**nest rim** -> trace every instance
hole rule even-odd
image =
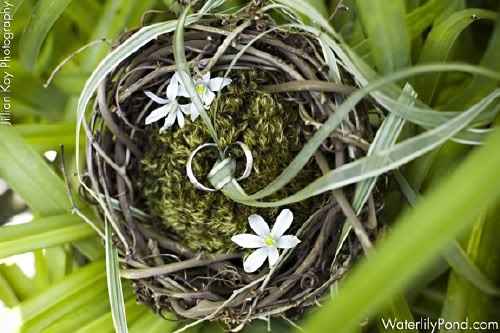
[[[134,118],[123,111],[122,104],[148,85],[162,85],[157,82],[175,70],[175,64],[169,64],[170,58],[160,58],[161,50],[169,47],[168,34],[159,36],[158,40],[146,45],[125,61],[109,75],[97,92],[97,100],[91,117],[85,128],[92,138],[87,143],[87,186],[106,198],[106,209],[118,223],[114,227],[122,231],[122,237],[115,236],[114,242],[124,259],[124,277],[133,280],[138,300],[163,316],[166,311],[175,313],[180,319],[203,320],[220,320],[230,327],[240,327],[254,319],[264,316],[300,317],[309,308],[315,305],[335,282],[342,278],[362,251],[361,245],[355,237],[349,238],[340,250],[336,248],[346,217],[342,208],[334,199],[317,209],[298,230],[296,235],[303,241],[297,248],[284,252],[278,264],[271,269],[262,270],[256,274],[248,274],[243,271],[241,259],[244,253],[232,253],[213,255],[196,253],[173,238],[157,234],[148,216],[140,211],[135,211],[133,182],[126,177],[126,167],[132,159],[140,159],[142,155],[134,143],[134,137],[141,129],[139,124],[149,109],[145,107]],[[253,43],[251,47],[260,51],[238,60],[233,69],[248,65],[248,60],[266,70],[280,70],[292,79],[272,85],[272,93],[307,99],[315,119],[320,123],[326,116],[313,92],[300,88],[283,87],[287,82],[303,80],[328,81],[328,68],[321,58],[315,37],[306,33],[284,32],[278,29]],[[199,59],[195,67],[201,65],[216,67],[219,62],[211,60],[231,34],[227,27],[240,26],[247,20],[251,21],[231,42],[252,40],[266,29],[278,26],[268,17],[255,20],[253,16],[233,19],[202,20],[194,27],[187,27],[185,35],[186,41],[202,39],[218,46],[199,50],[192,46],[188,59]],[[366,153],[366,145],[361,144],[372,135],[365,127],[358,135],[361,140],[353,141],[338,133],[332,134],[331,141],[323,145],[324,154],[330,154],[335,165],[350,157],[335,153],[340,147],[344,152],[350,147],[357,150],[360,155]],[[303,52],[283,42],[290,35],[299,36],[310,50]],[[276,55],[271,53],[271,58],[255,57],[267,52],[270,46],[280,50],[282,58],[275,62]],[[337,93],[346,94],[355,88],[340,85]],[[322,92],[330,102],[336,98],[333,92]],[[371,237],[376,237],[377,226],[369,230]],[[155,256],[166,256],[167,260],[155,260]],[[322,274],[315,274],[311,267],[320,270]],[[161,67],[153,65],[159,61],[163,62]],[[98,207],[99,215],[104,216],[103,210]],[[219,60],[226,54],[226,50],[219,55]],[[225,49],[232,48],[229,42]],[[222,294],[219,289],[227,289]]]

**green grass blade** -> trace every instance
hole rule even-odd
[[[381,152],[362,158],[331,171],[320,177],[301,190],[284,199],[272,202],[260,202],[253,200],[252,196],[247,196],[239,189],[233,187],[234,182],[230,183],[223,188],[224,193],[234,200],[249,205],[259,207],[273,207],[285,205],[331,190],[369,178],[373,177],[394,169],[436,148],[458,133],[500,96],[500,90],[496,90],[486,99],[460,114],[443,125],[407,140]],[[313,147],[311,143],[326,132],[332,124],[332,119],[338,123],[343,116],[343,112],[347,112],[351,109],[348,102],[353,100],[347,99],[336,111],[308,142],[300,153],[285,171],[277,178],[280,182],[289,177],[293,178],[293,173],[287,174],[291,169],[296,167],[295,163],[301,155],[307,155]],[[260,192],[276,186],[276,180]]]
[[[96,281],[90,286],[77,292],[55,304],[46,308],[39,314],[28,321],[24,320],[21,329],[22,333],[34,333],[41,332],[66,314],[73,312],[97,296],[105,297],[104,293],[106,289],[106,280],[101,279]]]
[[[479,76],[474,76],[472,80],[466,84],[467,85],[458,92],[455,98],[450,101],[447,105],[448,108],[458,108],[464,105],[469,105],[484,97],[488,92],[496,86],[496,82]],[[497,71],[500,71],[500,52],[500,15],[497,15],[497,19],[495,24],[495,28],[491,38],[488,44],[488,47],[483,56],[480,62],[481,66]]]
[[[12,309],[4,316],[13,318],[20,317],[25,321],[32,319],[50,307],[67,298],[71,298],[73,294],[90,287],[97,281],[105,279],[104,264],[101,260],[90,264],[76,271],[60,282],[52,286],[42,293],[25,301]]]
[[[443,62],[447,60],[452,48],[460,34],[472,23],[480,19],[495,20],[497,15],[495,12],[479,9],[467,9],[453,14],[433,28],[430,33],[425,42],[419,58],[419,64],[438,62]],[[423,76],[416,81],[415,88],[419,94],[421,100],[425,103],[432,105],[442,73],[437,72]]]
[[[287,198],[273,203],[261,203],[254,201],[275,193],[295,177],[325,139],[342,121],[361,99],[370,93],[395,81],[414,75],[438,71],[449,71],[453,70],[479,72],[498,78],[498,74],[473,66],[458,64],[437,64],[416,67],[402,70],[375,81],[351,95],[328,119],[323,125],[309,140],[302,149],[280,175],[264,188],[253,194],[247,195],[234,188],[229,188],[234,184],[231,183],[223,189],[231,199],[255,206],[276,206],[289,204],[326,191],[371,177],[380,175],[373,170],[369,171],[372,167],[378,166],[385,169],[382,173],[391,169],[386,165],[382,167],[381,155],[388,157],[387,162],[394,165],[399,163],[403,164],[435,148],[460,132],[473,120],[491,103],[497,98],[498,91],[492,93],[489,100],[484,99],[482,103],[457,116],[438,127],[419,136],[406,141],[386,150],[380,154],[375,154],[345,165],[341,168],[336,169],[321,177],[302,190]],[[410,109],[410,106],[398,103],[399,107]],[[390,112],[393,108],[388,108]]]
[[[96,319],[110,313],[110,307],[108,302],[102,301],[107,298],[107,291],[103,289],[103,291],[86,303],[77,309],[65,315],[58,319],[51,325],[45,329],[43,333],[63,333],[72,332],[86,325]],[[124,298],[133,298],[133,291],[129,288],[125,290]]]
[[[401,132],[404,125],[404,120],[395,113],[390,113],[379,128],[367,154],[370,155],[375,152],[388,148],[394,145]],[[377,176],[361,182],[356,185],[356,190],[353,201],[353,208],[359,213],[373,189],[377,180]],[[416,94],[411,85],[407,84],[404,88],[401,96],[399,102],[404,103],[409,105],[413,105],[416,99]]]
[[[0,272],[10,285],[21,302],[32,297],[37,294],[37,289],[34,284],[32,279],[27,277],[17,264],[13,264],[9,265],[5,264],[0,264]]]
[[[36,213],[46,216],[69,211],[70,207],[63,181],[54,173],[41,156],[40,156],[31,148],[25,144],[20,136],[13,127],[6,126],[0,126],[0,177],[4,179],[27,203]]]
[[[19,304],[19,300],[14,290],[7,280],[5,278],[1,272],[0,273],[0,300],[4,305],[8,307],[12,307],[18,304]]]
[[[489,280],[493,281],[498,287],[500,284],[500,243],[497,238],[500,234],[500,225],[499,221],[500,211],[500,204],[487,211],[483,219],[473,228],[468,242],[467,251],[468,255]],[[466,316],[472,321],[498,321],[498,313],[497,313],[498,299],[485,294],[476,289],[472,288],[469,294]]]
[[[179,17],[174,35],[173,51],[175,60],[177,73],[178,73],[183,84],[190,96],[192,101],[196,107],[212,138],[218,146],[218,140],[216,131],[209,117],[195,88],[190,72],[185,55],[184,40],[184,27],[186,23],[187,14],[189,13],[190,7],[188,6]]]
[[[116,39],[126,26],[129,17],[134,10],[134,5],[141,2],[130,0],[108,0],[102,8],[101,15],[98,21],[97,21],[90,40],[97,40],[105,38],[111,41]],[[102,44],[92,48],[86,52],[82,62],[82,66],[85,71],[91,71],[109,50],[109,45]]]
[[[130,329],[130,333],[141,333],[145,332],[152,333],[166,333],[171,332],[179,325],[174,316],[170,316],[166,319],[156,314],[155,315],[152,311],[148,311],[132,325],[131,325]]]
[[[109,298],[114,327],[115,327],[117,333],[127,333],[128,331],[124,302],[122,285],[120,277],[120,271],[117,251],[114,247],[112,241],[112,228],[110,223],[106,223],[106,240],[105,244],[106,260],[107,281]]]
[[[500,288],[490,281],[476,266],[469,258],[468,256],[458,243],[454,243],[444,254],[447,261],[456,273],[466,280],[473,284],[477,288],[486,294],[493,296],[500,296]]]
[[[371,315],[398,293],[423,269],[466,227],[470,225],[485,206],[493,203],[500,195],[500,185],[490,180],[495,179],[500,161],[500,154],[496,153],[500,147],[500,131],[495,131],[483,147],[474,152],[463,164],[434,191],[422,199],[416,207],[403,216],[386,239],[379,244],[377,252],[372,254],[369,259],[359,264],[341,287],[338,295],[328,304],[310,318],[305,331],[312,333],[329,331],[338,332],[348,332],[363,318]]]
[[[42,44],[50,30],[56,21],[62,14],[71,1],[72,0],[39,0],[36,4],[31,17],[30,21],[26,27],[20,41],[20,48],[19,52],[21,60],[28,69],[33,70],[41,48]]]
[[[429,0],[409,13],[406,17],[406,24],[410,32],[411,37],[414,38],[419,35],[427,28],[432,25],[432,24],[439,15],[441,13],[445,10],[448,4],[447,1],[437,0]]]
[[[380,73],[390,73],[410,65],[410,36],[405,23],[405,2],[402,0],[394,0],[390,1],[380,0],[357,0],[356,5],[360,14],[361,21],[368,38],[368,42],[371,47],[371,53],[375,64]]]
[[[444,252],[444,257],[455,273],[465,280],[467,280],[477,288],[486,294],[494,296],[500,296],[500,289],[483,274],[469,258],[458,242],[454,241]],[[417,204],[419,197],[418,193],[412,189],[408,182],[400,172],[396,172],[395,175],[408,202],[411,206],[415,206]],[[445,170],[437,176],[439,177],[433,176],[438,180],[442,179],[446,172],[452,169],[451,165],[455,164],[455,160],[444,162],[442,157],[440,164],[446,164]],[[450,155],[452,156],[456,155],[456,151],[452,150]],[[460,146],[458,152],[463,152]]]
[[[2,227],[0,229],[0,258],[4,258],[13,255],[63,244],[86,238],[95,235],[93,229],[75,216],[69,215],[64,215],[52,217],[44,218],[39,221],[36,221],[25,224]]]
[[[77,330],[75,333],[114,333],[112,316],[111,313],[107,313],[107,314],[95,319],[83,327]],[[143,316],[148,309],[144,305],[138,304],[134,298],[132,298],[125,303],[125,308],[127,315],[129,325],[130,324],[134,323],[138,318]]]

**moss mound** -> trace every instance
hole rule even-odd
[[[216,252],[224,252],[236,249],[230,239],[235,234],[248,231],[247,217],[255,212],[261,215],[271,224],[281,209],[265,209],[249,207],[235,203],[219,192],[209,193],[198,190],[187,179],[185,168],[187,160],[192,151],[200,145],[212,141],[201,119],[192,122],[188,121],[183,129],[176,127],[160,134],[157,126],[148,126],[142,137],[145,153],[140,166],[137,188],[145,206],[149,212],[160,220],[169,234],[173,231],[186,246],[195,251]],[[302,147],[305,141],[303,134],[303,122],[300,118],[297,104],[279,100],[277,96],[257,91],[259,86],[269,80],[257,71],[246,71],[233,78],[233,83],[224,89],[220,97],[213,103],[209,112],[218,133],[222,146],[227,146],[237,141],[242,141],[251,149],[254,159],[252,175],[239,183],[251,194],[267,185],[284,170]],[[302,188],[320,175],[315,163],[309,163],[299,175],[285,188],[267,200],[281,198]],[[207,183],[205,176],[214,164],[217,155],[215,150],[208,150],[198,154],[193,163],[193,169],[200,181]],[[314,202],[310,200],[290,206],[297,222],[293,226],[298,227],[322,201],[315,198]],[[233,153],[239,157],[242,153],[236,149]],[[237,166],[242,169],[243,161]]]

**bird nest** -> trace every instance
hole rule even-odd
[[[332,84],[329,79],[332,68],[327,67],[320,44],[313,34],[280,30],[269,16],[257,14],[249,8],[233,16],[214,16],[186,26],[184,34],[184,53],[194,81],[207,76],[230,79],[231,83],[215,92],[212,102],[205,104],[206,113],[218,135],[218,144],[212,143],[210,130],[200,118],[196,119],[186,97],[177,91],[179,107],[176,117],[153,122],[152,112],[168,104],[167,88],[174,79],[176,71],[174,32],[160,35],[121,62],[100,85],[92,113],[86,120],[86,187],[103,198],[99,213],[113,225],[115,245],[121,254],[122,276],[132,280],[139,301],[150,306],[161,315],[173,311],[180,319],[221,320],[231,328],[242,327],[253,319],[274,316],[286,318],[300,317],[307,308],[319,303],[362,251],[361,241],[346,232],[346,216],[355,216],[350,203],[353,194],[350,186],[281,207],[257,207],[230,199],[224,190],[213,191],[214,183],[207,180],[222,160],[233,162],[231,181],[243,174],[238,184],[250,193],[260,190],[280,175],[334,110],[337,102],[353,91],[351,77],[346,73],[339,71],[343,84]],[[368,117],[369,104],[362,105],[343,122],[342,127],[332,132],[293,180],[268,198],[275,201],[298,191],[332,168],[366,155],[371,129]],[[235,235],[253,232],[248,223],[249,216],[259,216],[272,223],[285,208],[293,214],[293,223],[286,233],[295,235],[301,242],[281,251],[278,261],[252,272],[245,271],[243,264],[250,252],[232,241]],[[373,222],[379,203],[372,196],[358,218],[368,237],[375,237],[377,227]],[[132,34],[126,33],[118,46]]]

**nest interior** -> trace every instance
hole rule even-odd
[[[231,235],[248,231],[247,217],[256,212],[272,222],[281,208],[259,209],[234,203],[220,192],[208,193],[195,189],[186,177],[185,166],[187,158],[197,146],[210,141],[210,136],[200,120],[159,133],[157,125],[144,125],[145,116],[156,106],[143,94],[147,89],[163,97],[167,85],[176,68],[172,51],[173,34],[164,34],[145,46],[119,65],[99,88],[94,109],[84,128],[91,137],[87,146],[87,174],[88,186],[105,197],[106,208],[115,222],[116,244],[123,254],[125,276],[133,280],[138,299],[161,314],[167,311],[176,313],[180,318],[222,320],[231,328],[263,316],[300,316],[306,308],[317,304],[333,284],[340,279],[361,251],[361,246],[355,237],[351,237],[338,249],[340,234],[347,210],[329,193],[289,206],[295,215],[293,232],[302,240],[299,246],[288,252],[271,272],[267,267],[254,274],[244,273],[242,266],[243,253],[230,242]],[[282,172],[334,108],[338,93],[310,88],[328,80],[328,70],[316,37],[304,33],[275,31],[259,36],[261,32],[276,26],[269,17],[242,16],[207,19],[185,29],[186,56],[195,77],[209,71],[214,76],[223,76],[229,68],[233,83],[218,96],[208,111],[225,148],[240,140],[249,146],[255,159],[252,175],[241,184],[249,194],[261,189]],[[361,105],[346,122],[342,130],[335,131],[321,146],[320,157],[331,169],[365,154],[370,133],[368,106]],[[268,199],[282,198],[302,188],[322,174],[316,159],[312,159],[289,185]],[[207,152],[195,158],[193,170],[203,179],[215,162],[215,154]],[[377,200],[372,197],[361,218],[376,216]],[[365,225],[370,236],[374,237],[377,228],[373,221]],[[348,188],[338,192],[349,199],[352,191]],[[349,83],[349,76],[343,72],[345,82]],[[236,29],[242,30],[237,34],[230,34]],[[241,152],[233,151],[236,159]]]

